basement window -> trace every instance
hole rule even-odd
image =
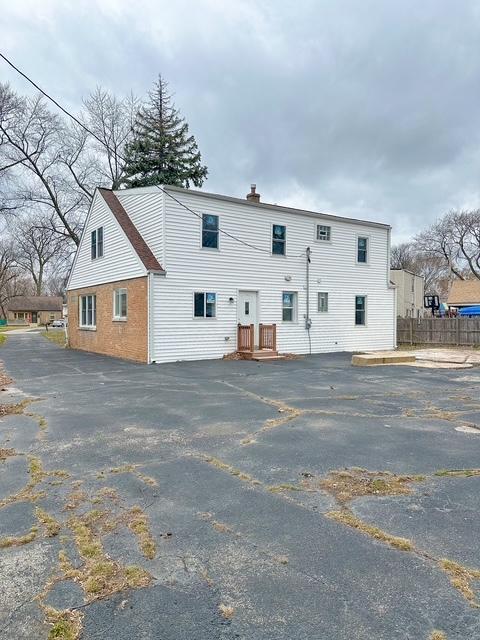
[[[127,320],[127,289],[125,288],[114,289],[114,307],[113,320]]]
[[[92,260],[103,257],[103,226],[91,232],[91,258]]]
[[[194,292],[194,318],[216,318],[216,293],[210,292]]]
[[[90,295],[84,295],[80,296],[80,327],[83,328],[96,329],[96,297],[95,293]]]

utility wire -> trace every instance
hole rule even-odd
[[[44,96],[59,108],[65,114],[99,142],[113,155],[124,163],[127,161],[117,152],[111,149],[104,140],[103,140],[91,130],[75,116],[71,113],[22,71],[2,53],[0,51],[0,57],[11,67],[39,91]],[[158,185],[153,185],[186,210],[200,219],[203,219],[203,216],[186,205],[162,187]],[[250,248],[270,255],[270,251],[256,246],[245,241],[219,228],[218,232]]]

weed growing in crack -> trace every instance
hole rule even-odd
[[[332,511],[324,514],[329,518],[347,526],[359,530],[373,538],[402,551],[414,551],[414,546],[410,540],[403,538],[394,536],[385,532],[376,526],[370,525],[358,518],[350,511],[345,509],[341,511]]]

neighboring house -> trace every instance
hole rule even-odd
[[[63,301],[62,297],[46,296],[18,296],[11,299],[6,307],[7,324],[36,325],[44,325],[61,318]]]
[[[452,281],[447,301],[448,306],[451,307],[461,308],[476,305],[480,305],[480,279],[471,279],[469,280],[456,280]]]
[[[410,271],[403,269],[390,269],[390,279],[396,285],[397,299],[397,316],[407,318],[419,318],[425,316],[424,299],[424,278]]]
[[[253,186],[246,200],[174,187],[145,187],[115,191],[96,189],[68,282],[69,338],[71,347],[146,362],[165,362],[219,358],[237,350],[238,324],[253,326],[255,345],[259,345],[260,323],[276,325],[276,344],[279,352],[308,353],[394,348],[395,344],[395,292],[389,281],[390,226],[262,203]],[[311,321],[311,330],[307,329],[307,312]],[[312,253],[307,264],[307,247]]]

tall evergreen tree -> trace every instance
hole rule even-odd
[[[188,125],[174,105],[166,82],[160,77],[148,95],[148,101],[138,112],[133,129],[133,140],[126,145],[125,154],[126,163],[125,170],[125,184],[129,187],[136,187],[163,184],[188,187],[192,184],[197,187],[201,187],[208,172],[207,167],[201,164],[201,155],[193,135],[189,135]]]

